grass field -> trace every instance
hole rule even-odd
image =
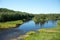
[[[0,22],[0,28],[9,28],[16,27],[16,24],[22,24],[24,22],[21,20],[15,20],[17,21],[12,21],[4,22]]]
[[[29,36],[25,37],[24,36],[24,40],[60,40],[60,22],[59,20],[57,27],[55,28],[43,29],[39,30],[36,32],[32,31],[25,34]]]

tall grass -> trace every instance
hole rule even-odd
[[[28,34],[29,36],[23,39],[26,40],[60,40],[60,22],[59,20],[57,27],[55,28],[43,29],[37,31],[37,33],[32,33],[34,34],[30,35],[32,32],[28,32],[27,36]],[[29,33],[30,33],[30,34],[29,35]]]
[[[0,29],[3,28],[11,28],[16,27],[16,24],[22,24],[24,22],[21,20],[17,20],[15,21],[4,22],[0,22]]]

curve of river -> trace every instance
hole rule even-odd
[[[46,22],[44,24],[38,23],[37,25],[34,21],[30,20],[31,21],[26,22],[18,27],[18,28],[7,29],[5,30],[0,30],[0,40],[8,40],[12,38],[15,38],[21,35],[23,35],[27,32],[31,31],[35,31],[39,29],[46,28],[51,28],[56,27],[57,23],[57,21],[52,21],[50,20]]]

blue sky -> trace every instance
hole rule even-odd
[[[0,0],[0,8],[6,8],[18,11],[21,11],[31,13],[60,13],[60,0]]]

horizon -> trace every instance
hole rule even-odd
[[[26,1],[22,0],[5,0],[7,1],[3,0],[0,0],[0,8],[5,8],[10,9],[16,11],[20,11],[30,13],[37,14],[41,14],[42,13],[46,14],[49,13],[47,14],[52,13],[60,13],[60,0],[24,0]]]
[[[37,14],[60,14],[60,13],[37,13]],[[12,9],[4,8],[3,9],[8,9],[8,10],[17,11]],[[34,14],[34,13],[25,12],[30,14]],[[18,11],[18,12],[23,12],[23,11]],[[35,13],[36,14],[36,13]]]

